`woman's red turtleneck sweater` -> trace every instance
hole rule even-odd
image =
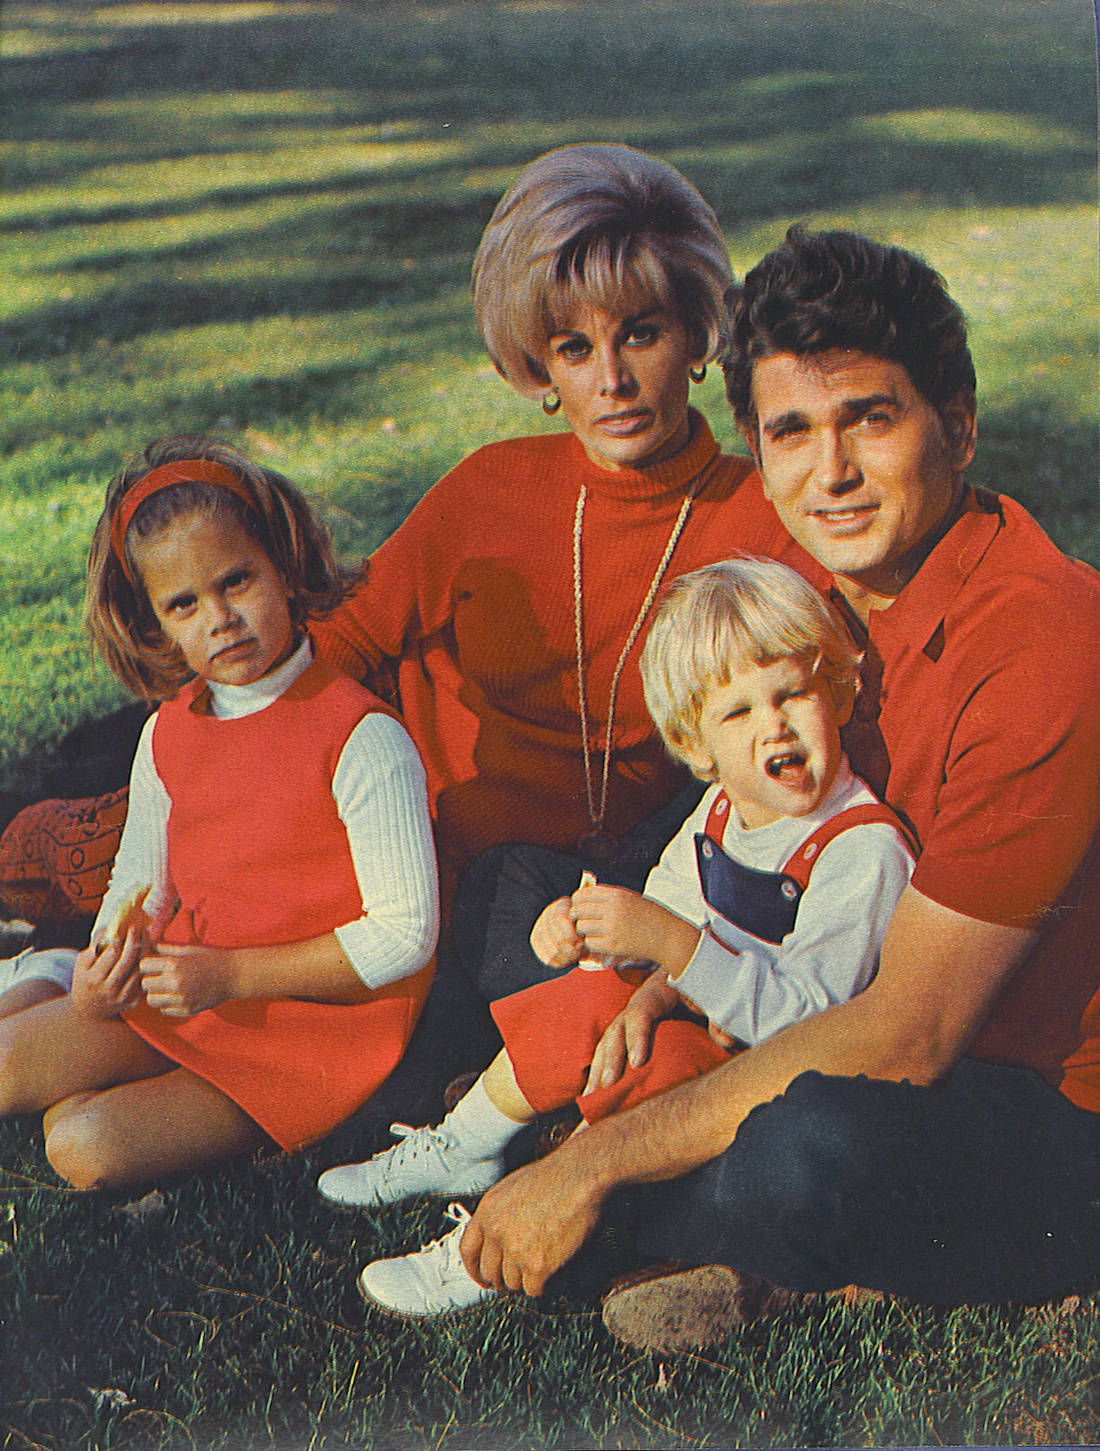
[[[396,674],[402,714],[425,762],[443,870],[460,870],[477,852],[510,839],[569,850],[590,829],[579,718],[574,615],[573,534],[579,486],[588,485],[582,536],[582,583],[588,710],[597,745],[591,765],[598,793],[612,673],[672,532],[686,489],[698,490],[663,581],[739,551],[780,557],[820,584],[821,572],[783,530],[748,460],[721,455],[705,420],[693,411],[691,441],[677,457],[646,470],[608,471],[591,462],[572,433],[521,438],[486,446],[465,459],[426,494],[399,529],[371,556],[366,581],[334,615],[313,627],[317,645],[328,659],[379,690]],[[605,828],[617,836],[669,799],[684,778],[666,754],[644,705],[638,662],[645,629],[631,649],[619,686]]]

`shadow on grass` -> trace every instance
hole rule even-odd
[[[70,277],[111,275],[110,291],[86,301],[55,301],[0,324],[0,341],[15,361],[35,361],[103,341],[118,342],[173,328],[278,316],[299,317],[370,306],[382,298],[406,304],[466,285],[470,260],[499,187],[472,187],[459,195],[455,170],[442,167],[431,200],[395,196],[392,184],[374,199],[354,193],[378,190],[376,183],[296,184],[207,192],[189,202],[112,208],[81,218],[82,224],[186,214],[218,202],[227,207],[293,197],[346,195],[290,221],[248,228],[237,234],[164,248],[153,243],[50,268]],[[1034,205],[1042,201],[1077,202],[1089,200],[1093,165],[1088,148],[1065,146],[1053,154],[1021,158],[1006,146],[897,144],[887,154],[879,144],[841,138],[812,141],[802,136],[771,141],[759,156],[723,157],[721,146],[696,144],[680,161],[722,217],[742,224],[775,216],[807,215],[826,195],[832,208],[858,207],[872,197],[928,205]],[[191,281],[171,276],[172,264],[201,261],[204,276]],[[217,271],[231,263],[252,267],[252,278],[220,281]],[[433,184],[430,170],[417,176],[416,191]],[[290,262],[290,279],[280,280],[279,258]],[[299,274],[303,259],[314,259],[308,281]],[[355,258],[345,265],[333,265],[332,253]],[[416,259],[415,269],[403,270],[405,255]],[[147,274],[128,282],[126,274],[141,270]],[[270,269],[257,264],[265,255],[272,258]],[[578,139],[591,133],[581,124]]]

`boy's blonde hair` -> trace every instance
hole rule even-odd
[[[842,700],[850,701],[858,685],[859,652],[826,599],[795,571],[773,560],[746,556],[715,563],[673,580],[656,610],[641,656],[640,666],[647,707],[669,751],[686,762],[683,747],[698,746],[700,721],[708,692],[729,682],[733,671],[749,663],[766,664],[789,655],[812,663],[830,682],[839,708]]]
[[[473,265],[474,313],[488,352],[499,372],[519,391],[534,398],[546,392],[550,380],[541,360],[551,336],[568,324],[580,306],[591,305],[623,317],[657,306],[685,324],[698,361],[711,361],[725,346],[727,317],[723,296],[733,282],[727,250],[716,215],[698,192],[674,167],[624,145],[591,144],[568,146],[548,152],[529,164],[502,196],[482,236]]]

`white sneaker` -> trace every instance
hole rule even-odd
[[[456,1224],[449,1233],[411,1254],[367,1263],[358,1278],[358,1288],[366,1301],[389,1313],[410,1317],[430,1316],[465,1310],[498,1296],[501,1292],[481,1286],[467,1272],[460,1255],[460,1242],[471,1215],[461,1204],[453,1203],[446,1209],[446,1216]]]
[[[452,1195],[482,1193],[504,1176],[504,1160],[498,1155],[483,1159],[469,1159],[451,1136],[438,1127],[426,1126],[415,1129],[405,1124],[392,1124],[390,1132],[402,1141],[365,1162],[334,1167],[322,1173],[318,1180],[318,1190],[328,1201],[345,1206],[370,1207],[393,1203],[422,1194]]]

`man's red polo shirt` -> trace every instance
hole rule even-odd
[[[853,765],[915,829],[923,849],[912,880],[916,889],[950,909],[984,921],[1043,930],[1042,940],[999,999],[969,1051],[973,1056],[1032,1067],[1080,1106],[1100,1112],[1100,859],[1096,845],[1100,805],[1100,575],[1062,554],[1021,506],[1004,497],[972,490],[961,515],[892,605],[871,615],[863,693],[845,739]]]

